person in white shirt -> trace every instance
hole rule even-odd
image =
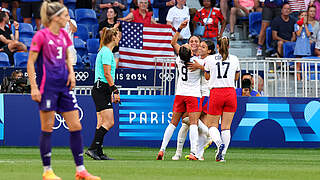
[[[177,0],[177,5],[169,9],[168,13],[166,18],[167,24],[172,26],[176,29],[178,29],[181,23],[186,20],[190,20],[189,8],[186,5],[185,7],[186,0]],[[178,40],[178,44],[181,45],[188,43],[188,40],[191,36],[191,34],[189,26],[189,21],[187,25],[180,33],[180,35]]]
[[[72,44],[68,49],[70,53],[69,55],[70,55],[73,60],[73,65],[76,65],[77,61],[77,52],[74,46],[74,34],[77,30],[77,25],[75,20],[71,19],[67,22],[67,23],[64,29],[65,29],[68,34],[70,39],[71,39],[72,43]]]
[[[218,53],[210,57],[210,59],[205,65],[205,78],[209,80],[210,96],[208,104],[208,115],[207,117],[208,121],[209,133],[211,137],[215,143],[218,149],[216,155],[216,161],[223,161],[231,138],[230,129],[233,118],[237,108],[237,98],[235,88],[235,81],[239,80],[240,68],[239,61],[237,57],[233,55],[229,54],[229,38],[224,36],[224,37],[218,39],[217,43]],[[219,123],[221,117],[221,136],[218,129]]]

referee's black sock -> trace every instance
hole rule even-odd
[[[104,135],[109,131],[107,130],[102,126],[98,129],[96,129],[95,134],[94,140],[93,141],[89,149],[91,150],[93,149],[97,149],[102,146],[103,141],[104,137]]]

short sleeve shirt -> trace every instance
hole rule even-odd
[[[292,35],[293,31],[294,33],[294,28],[295,20],[294,20],[291,18],[290,17],[288,22],[287,22],[282,19],[281,16],[278,16],[272,21],[271,26],[272,31],[277,31],[277,35],[281,38],[286,40],[291,41]]]
[[[139,13],[139,9],[135,10],[131,13],[133,13],[134,19],[132,22],[141,23],[147,24],[151,24],[152,12],[146,12],[146,16],[144,17]]]
[[[193,20],[202,24],[202,25],[207,22],[207,26],[206,24],[204,35],[203,37],[206,38],[213,38],[218,36],[219,28],[218,30],[219,21],[221,24],[224,19],[223,15],[222,14],[219,9],[215,8],[213,8],[211,15],[208,21],[208,23],[207,20],[207,19],[210,13],[210,10],[206,10],[204,7],[196,12],[196,14]]]
[[[5,27],[5,28],[4,32],[1,28],[0,31],[0,35],[2,35],[7,39],[11,40],[11,35],[12,33],[10,29],[6,26]],[[6,45],[4,42],[0,41],[0,48],[1,48]]]
[[[113,79],[114,80],[115,80],[116,62],[112,52],[111,51],[108,47],[104,46],[103,46],[98,53],[96,58],[95,71],[95,83],[99,78],[102,82],[107,83],[109,82],[105,78],[103,65],[110,65],[111,67],[111,75]]]

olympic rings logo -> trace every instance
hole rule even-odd
[[[89,73],[87,72],[83,72],[79,71],[81,72],[75,72],[75,77],[77,81],[81,81],[79,80],[84,81],[89,77]]]
[[[163,75],[162,71],[160,74],[159,72],[159,77],[161,80],[168,81],[172,81],[174,79],[175,75],[174,73],[164,73]]]
[[[62,124],[65,129],[69,129],[66,123],[64,118],[59,114],[55,113],[55,118],[59,123],[57,126],[53,127],[54,130],[59,129],[61,126]],[[76,105],[76,107],[79,111],[80,112],[79,121],[81,121],[83,117],[84,114],[82,108],[80,106]]]

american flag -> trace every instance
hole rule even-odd
[[[171,26],[167,25],[153,24],[145,24],[139,23],[127,22],[121,21],[122,33],[122,38],[119,44],[119,50],[120,56],[119,67],[127,68],[146,69],[154,69],[155,67],[154,57],[174,57],[174,51],[171,45],[172,34],[172,30]],[[156,63],[157,67],[162,66],[162,63]]]

